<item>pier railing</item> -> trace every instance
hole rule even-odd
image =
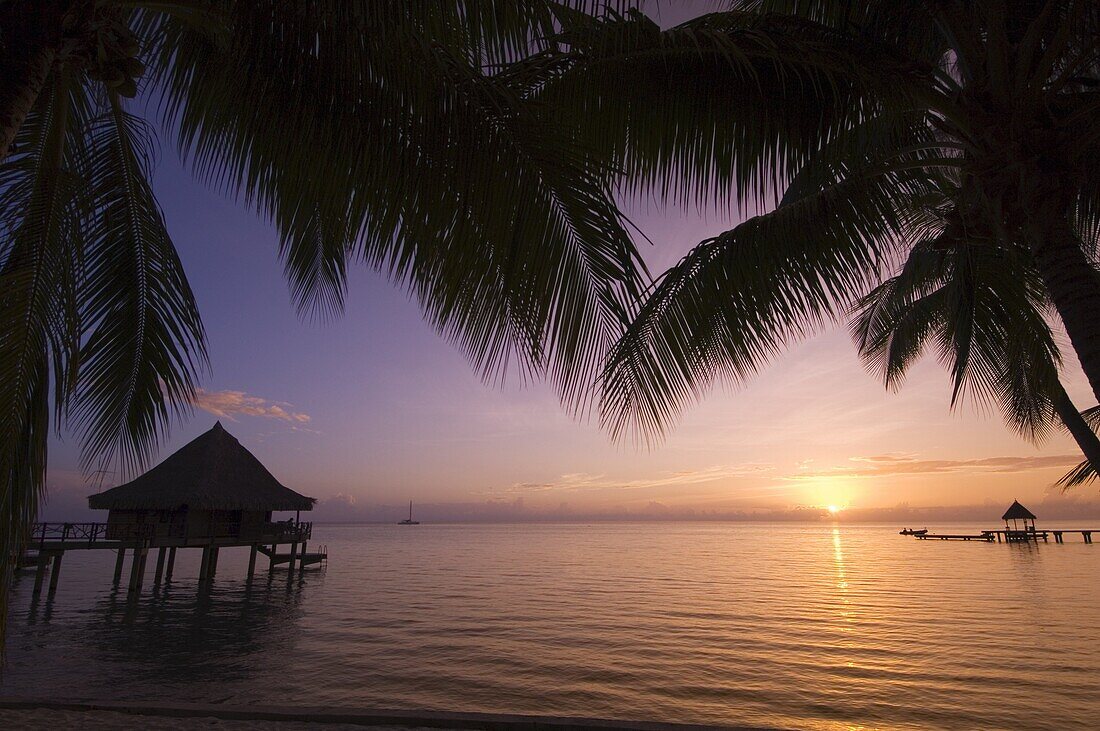
[[[263,530],[264,535],[273,535],[279,542],[294,541],[304,541],[311,539],[312,529],[312,522],[301,522],[295,523],[275,522],[266,523]]]
[[[33,524],[28,544],[30,548],[41,548],[46,542],[70,544],[91,546],[99,542],[107,540],[117,540],[117,536],[108,536],[108,523],[54,523],[42,522]],[[131,537],[137,538],[146,537],[143,535],[135,535]],[[152,526],[146,526],[151,534]]]
[[[148,523],[82,523],[41,522],[32,524],[26,547],[33,549],[42,548],[46,543],[55,544],[61,543],[66,548],[92,547],[98,543],[106,541],[136,541],[153,539],[156,534],[156,525]],[[273,522],[263,525],[263,539],[281,542],[300,542],[309,540],[312,535],[312,522],[286,523]]]

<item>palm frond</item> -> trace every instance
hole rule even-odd
[[[1098,473],[1089,460],[1084,460],[1060,478],[1055,484],[1061,487],[1063,491],[1091,483],[1097,478]]]
[[[902,57],[913,59],[935,66],[942,61],[949,45],[942,28],[934,22],[928,3],[918,2],[900,4],[890,0],[863,0],[857,3],[846,0],[729,0],[729,10],[766,15],[803,18],[875,44],[886,44],[898,51]]]
[[[607,155],[613,165],[625,172],[628,193],[651,194],[685,203],[710,205],[729,199],[758,205],[777,200],[793,174],[818,154],[821,144],[877,115],[890,100],[906,99],[931,82],[911,61],[897,58],[884,49],[857,42],[850,36],[809,20],[739,12],[710,14],[664,31],[640,13],[596,19],[580,14],[568,18],[558,39],[564,50],[542,54],[526,62],[526,84],[578,132],[588,146]]]
[[[303,18],[278,3],[266,14],[255,9],[239,17],[226,49],[170,25],[172,56],[154,64],[166,111],[193,166],[204,178],[237,192],[275,223],[282,235],[282,251],[296,301],[307,312],[340,307],[348,263],[358,261],[386,272],[418,298],[429,320],[490,377],[514,363],[532,373],[548,373],[567,403],[582,409],[590,380],[615,332],[618,308],[640,285],[640,262],[611,197],[611,172],[514,88],[511,77],[486,73],[468,49],[427,38],[417,15],[398,22],[391,7],[385,44],[360,29],[371,18],[349,17],[344,25]],[[302,41],[291,30],[311,36],[317,53],[305,58],[291,51]],[[271,125],[269,109],[283,109],[279,126]],[[268,70],[262,75],[251,72],[257,63]]]
[[[64,410],[74,371],[74,355],[78,342],[74,290],[80,253],[80,180],[72,173],[70,141],[79,122],[79,109],[74,109],[72,78],[65,73],[54,73],[17,137],[19,153],[8,157],[0,167],[0,537],[0,628],[4,625],[14,561],[20,554],[45,491],[46,447],[48,438],[51,360],[55,379],[54,398],[57,411]]]
[[[1063,476],[1056,484],[1062,487],[1063,491],[1094,482],[1100,475],[1100,471],[1092,461],[1087,458]],[[1095,433],[1100,433],[1100,406],[1094,406],[1080,413],[1088,427]]]
[[[125,111],[118,96],[111,94],[105,114],[94,120],[88,133],[92,152],[84,173],[90,184],[95,217],[90,227],[81,297],[81,318],[86,334],[81,353],[81,375],[72,418],[82,431],[85,468],[118,460],[124,474],[131,474],[147,466],[175,416],[189,411],[199,370],[206,358],[204,331],[192,293],[148,181],[154,143],[143,121]]]
[[[947,274],[944,254],[923,243],[913,247],[901,272],[876,287],[857,303],[850,326],[850,330],[864,364],[871,370],[880,374],[887,388],[899,389],[909,367],[924,354],[929,341],[943,324],[945,313],[945,291],[942,287]]]
[[[602,421],[616,437],[630,432],[636,440],[650,442],[658,438],[689,402],[699,398],[716,378],[742,382],[790,344],[844,314],[846,307],[877,282],[907,224],[896,212],[905,209],[905,190],[918,195],[922,189],[919,176],[904,181],[896,172],[853,177],[770,212],[756,217],[697,247],[659,280],[612,351],[602,381]]]
[[[887,386],[897,388],[909,367],[933,347],[952,373],[952,406],[968,393],[980,403],[998,407],[1007,423],[1028,439],[1039,440],[1050,430],[1055,418],[1051,402],[1061,358],[1045,316],[1045,294],[1034,268],[1011,249],[966,244],[946,233],[914,247],[900,273],[880,285],[858,303],[851,328],[865,365],[882,375]]]

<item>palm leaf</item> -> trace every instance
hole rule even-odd
[[[1090,460],[1085,459],[1061,478],[1056,484],[1062,487],[1063,491],[1093,482],[1100,475],[1100,471]],[[1100,406],[1095,406],[1080,413],[1090,428],[1095,432],[1100,433]]]
[[[173,416],[189,412],[199,368],[206,361],[205,336],[195,301],[148,181],[152,163],[154,142],[143,121],[125,111],[117,95],[111,95],[106,111],[90,125],[89,141],[93,151],[84,172],[90,183],[95,216],[90,227],[81,297],[81,318],[86,334],[81,353],[81,374],[73,417],[83,433],[85,468],[118,461],[124,475],[145,468],[167,434]]]
[[[887,386],[897,388],[909,367],[931,347],[951,370],[953,383],[952,406],[967,393],[981,403],[999,407],[1006,422],[1027,438],[1039,441],[1056,421],[1050,398],[1058,386],[1057,373],[1061,358],[1044,315],[1047,308],[1044,291],[1033,266],[1016,259],[1012,249],[967,245],[945,234],[914,247],[900,273],[877,287],[858,303],[851,328],[865,364],[882,375]]]
[[[557,39],[564,49],[538,55],[511,72],[525,77],[526,83],[578,132],[588,146],[608,156],[610,163],[624,172],[628,192],[651,193],[683,203],[718,204],[730,199],[759,206],[777,199],[793,174],[819,153],[822,143],[867,121],[892,102],[905,109],[916,89],[925,90],[934,68],[918,74],[917,64],[808,20],[740,12],[710,14],[664,31],[640,13],[596,19],[578,13],[567,16]]]
[[[75,269],[80,259],[80,180],[72,174],[70,141],[80,122],[70,75],[55,73],[16,138],[20,154],[9,156],[0,167],[0,537],[0,628],[4,625],[14,560],[19,557],[45,491],[46,448],[48,435],[51,361],[55,378],[54,397],[57,410],[63,411],[73,375],[74,353],[79,339],[74,304]]]
[[[391,6],[384,18],[386,43],[362,28],[377,17],[348,15],[339,23],[303,18],[281,5],[266,14],[255,9],[239,16],[227,48],[172,26],[171,57],[160,62],[155,82],[164,91],[166,113],[178,132],[180,143],[200,175],[239,194],[277,225],[294,297],[305,311],[330,311],[342,304],[348,263],[356,260],[387,273],[419,299],[428,319],[489,377],[503,373],[511,362],[527,373],[547,373],[567,403],[583,408],[589,383],[616,331],[617,309],[638,287],[640,263],[610,195],[610,172],[523,95],[510,76],[484,73],[478,55],[446,33],[428,40],[419,10],[404,18]],[[291,51],[301,43],[291,30],[313,37],[317,53],[305,59]],[[269,109],[283,109],[280,125],[272,126]],[[257,63],[267,72],[252,73]]]
[[[612,351],[602,382],[602,418],[614,436],[629,432],[647,443],[659,437],[687,403],[699,398],[717,378],[743,382],[788,345],[842,315],[849,304],[876,283],[909,225],[896,212],[906,208],[902,191],[922,195],[921,177],[882,171],[865,177],[855,176],[746,222],[699,246],[660,279]]]

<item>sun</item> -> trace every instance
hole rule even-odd
[[[841,510],[841,507],[834,505],[828,505],[827,508],[828,512],[834,515],[838,514]]]

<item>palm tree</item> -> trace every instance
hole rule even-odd
[[[739,0],[728,11],[713,13],[663,31],[641,13],[594,18],[564,12],[560,46],[522,64],[533,94],[575,125],[577,134],[623,170],[628,188],[704,205],[731,198],[743,207],[776,208],[702,243],[659,279],[632,317],[604,372],[602,414],[611,431],[653,440],[718,378],[745,379],[794,341],[838,319],[920,241],[940,247],[990,247],[1033,263],[1098,399],[1100,379],[1100,282],[1095,263],[1100,222],[1100,169],[1090,163],[1100,151],[1100,5],[1084,0],[947,0],[828,2]]]
[[[936,248],[921,244],[913,249],[901,270],[860,300],[850,327],[866,366],[880,374],[888,388],[899,388],[910,366],[934,347],[941,362],[950,367],[953,382],[952,407],[966,392],[983,402],[998,406],[1006,422],[1022,436],[1038,443],[1059,423],[1068,430],[1086,456],[1085,465],[1100,464],[1100,441],[1083,414],[1079,413],[1059,380],[1060,356],[1045,314],[1049,309],[1042,283],[1031,262],[1005,260],[1008,252],[991,247]],[[1061,480],[1068,486],[1083,481],[1089,468],[1080,466]]]
[[[476,0],[424,3],[329,0],[12,0],[0,9],[0,336],[0,612],[6,607],[12,567],[44,490],[48,430],[67,426],[82,435],[86,468],[114,461],[130,474],[148,464],[175,419],[186,414],[207,358],[198,307],[148,177],[159,149],[154,129],[172,137],[195,173],[275,223],[292,295],[304,313],[326,314],[342,306],[348,266],[358,261],[385,273],[416,297],[430,323],[490,378],[511,365],[553,381],[566,405],[582,408],[602,355],[613,341],[624,302],[637,295],[640,263],[610,195],[611,170],[594,162],[498,69],[553,30],[550,0]]]

